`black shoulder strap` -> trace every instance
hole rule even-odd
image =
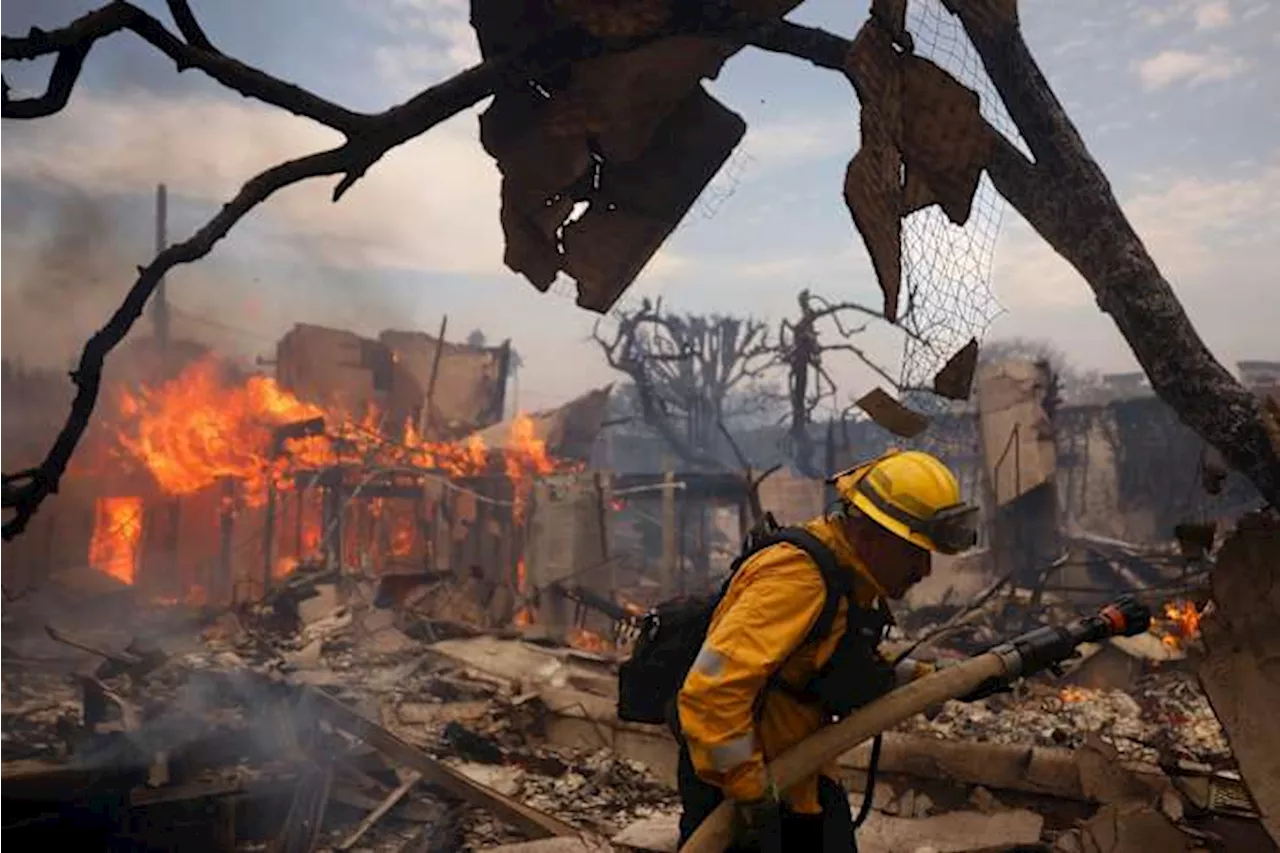
[[[850,595],[853,587],[851,574],[843,568],[829,547],[809,531],[799,527],[779,529],[774,536],[774,543],[785,542],[801,549],[814,561],[825,583],[826,591],[822,613],[806,638],[805,644],[818,640],[829,634],[834,622],[840,600]]]
[[[817,537],[802,527],[782,527],[755,541],[735,559],[720,591],[722,597],[741,566],[753,556],[774,545],[784,543],[790,544],[802,550],[813,560],[823,579],[826,589],[822,612],[802,645],[806,645],[829,634],[834,622],[840,599],[849,596],[853,590],[852,578],[849,572],[842,568],[835,554]]]

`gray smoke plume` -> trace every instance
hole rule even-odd
[[[198,72],[176,73],[171,63],[149,45],[126,33],[95,44],[65,114],[13,125],[4,139],[5,154],[42,151],[42,157],[18,158],[3,177],[3,355],[41,367],[67,368],[77,357],[86,339],[108,319],[135,279],[137,266],[151,261],[154,248],[153,185],[146,185],[147,176],[169,184],[169,241],[183,241],[201,226],[251,170],[303,152],[286,150],[270,134],[235,134],[227,149],[201,155],[209,170],[231,178],[216,196],[182,183],[191,180],[191,139],[180,133],[205,114],[194,110],[185,123],[132,121],[128,145],[106,149],[119,169],[97,162],[90,168],[59,168],[53,152],[66,151],[69,160],[84,146],[61,145],[65,133],[93,134],[84,124],[85,109],[109,99],[161,95],[157,105],[173,106],[192,96],[203,108],[225,96],[244,103]],[[289,226],[274,229],[271,209],[281,202],[273,199],[242,222],[205,258],[171,272],[168,282],[173,337],[192,340],[242,360],[273,353],[274,342],[296,322],[311,322],[373,335],[387,327],[404,328],[422,295],[378,284],[378,262],[356,234],[294,232]],[[32,26],[56,29],[100,4],[87,0],[16,0],[5,5],[4,33],[19,36]],[[6,69],[7,80],[28,95],[44,89],[50,63],[37,62]],[[132,336],[151,334],[151,322],[143,317]],[[121,374],[123,358],[108,363],[108,377]],[[328,264],[336,245],[341,247],[342,267]]]
[[[141,252],[127,253],[111,204],[77,191],[63,191],[51,202],[35,203],[26,192],[5,186],[4,217],[3,309],[1,313],[4,354],[38,366],[61,367],[69,365],[90,333],[100,326],[115,308],[134,275]]]

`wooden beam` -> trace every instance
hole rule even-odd
[[[669,470],[663,475],[662,508],[662,588],[667,595],[674,590],[677,582],[678,565],[676,492],[675,473]]]
[[[329,695],[311,688],[304,688],[304,697],[321,717],[335,727],[359,738],[391,759],[421,774],[423,781],[473,805],[484,808],[508,823],[538,838],[557,837],[576,837],[581,833],[572,826],[470,779],[395,735]]]

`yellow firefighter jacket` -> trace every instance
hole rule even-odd
[[[840,601],[830,634],[823,640],[801,646],[822,611],[826,588],[819,569],[805,552],[788,543],[780,543],[755,554],[738,569],[712,618],[707,637],[678,697],[679,719],[694,768],[702,779],[720,788],[730,799],[748,801],[762,798],[768,789],[763,764],[816,731],[824,723],[820,709],[780,690],[766,691],[757,727],[756,704],[770,677],[777,671],[786,683],[800,687],[809,681],[831,656],[846,628],[847,599]],[[873,607],[879,587],[834,522],[819,517],[804,526],[833,551],[841,565],[855,571],[854,598],[861,607]],[[781,793],[794,812],[809,814],[820,813],[816,775]],[[821,773],[838,779],[835,767],[826,767]]]

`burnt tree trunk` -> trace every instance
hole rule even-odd
[[[1259,398],[1243,387],[1210,353],[1169,285],[1117,203],[1109,183],[1051,89],[1022,36],[1013,0],[947,0],[948,7],[960,20],[1036,162],[1030,162],[1005,140],[999,140],[987,169],[996,188],[1025,219],[1084,278],[1094,292],[1100,309],[1111,316],[1159,395],[1185,423],[1221,452],[1231,465],[1246,475],[1269,503],[1280,506],[1280,457],[1273,441],[1280,440],[1280,429]]]

